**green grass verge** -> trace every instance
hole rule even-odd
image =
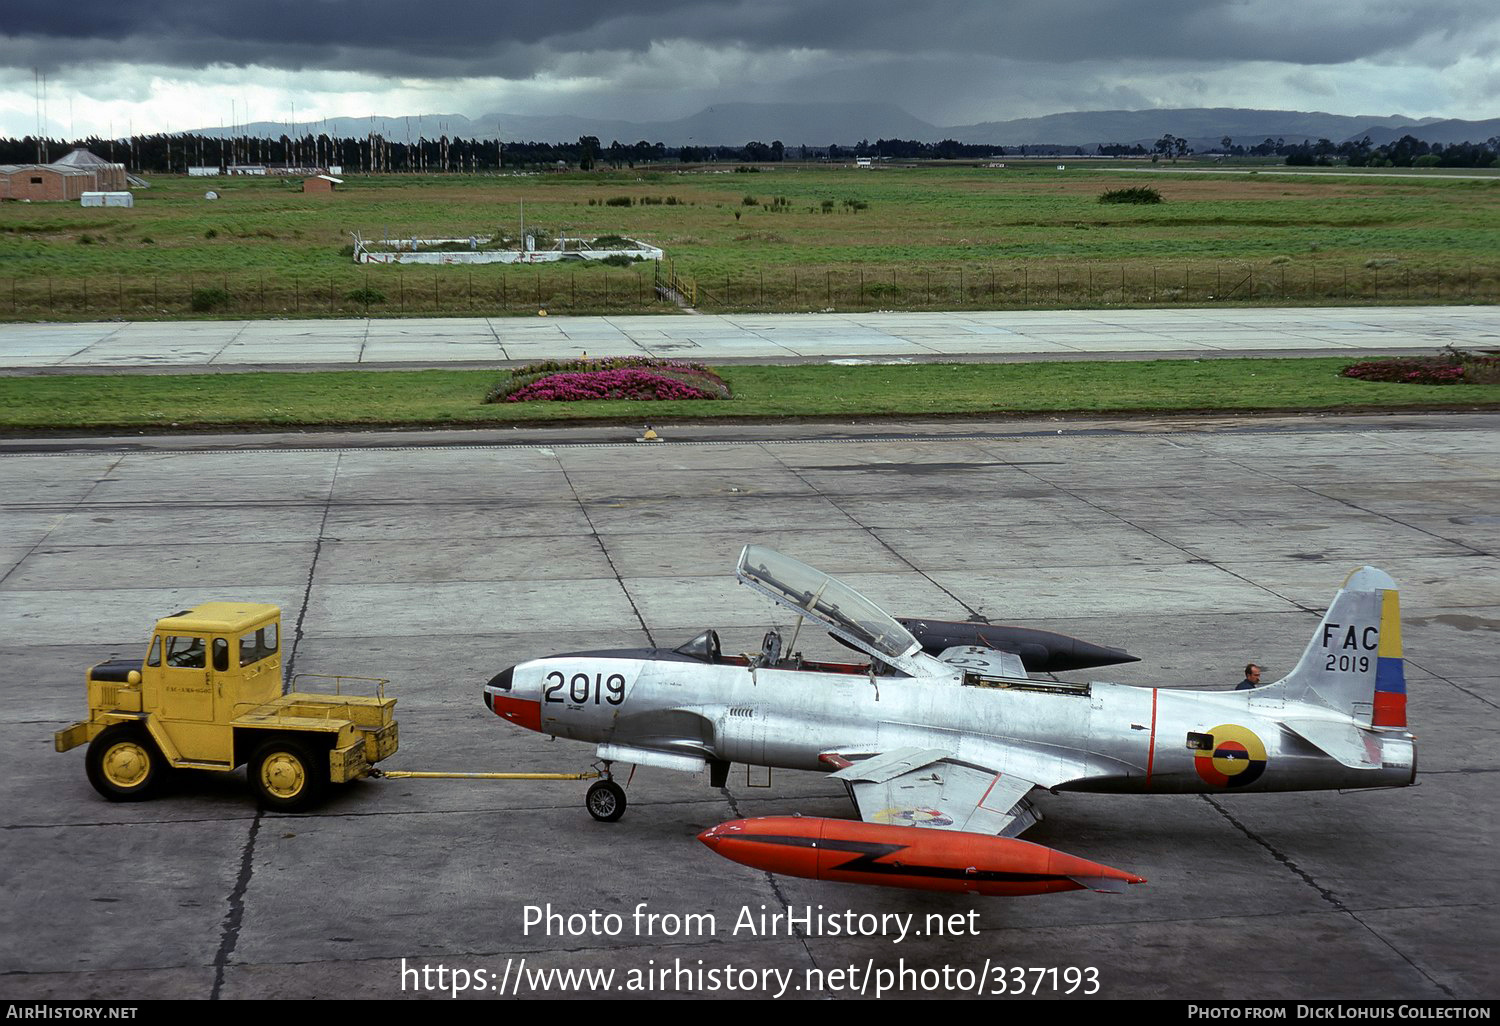
[[[1480,181],[1372,177],[1136,174],[1092,165],[1080,168],[1020,164],[1004,169],[941,166],[861,171],[788,165],[761,174],[718,174],[667,168],[528,176],[354,175],[336,196],[304,197],[289,179],[195,179],[159,175],[131,209],[9,203],[0,222],[0,320],[49,319],[534,313],[539,307],[575,313],[657,309],[649,269],[530,265],[465,267],[356,266],[346,253],[355,230],[370,238],[518,234],[522,201],[528,227],[574,238],[620,234],[662,245],[678,273],[698,283],[698,304],[706,310],[912,309],[1233,302],[1491,301],[1500,291],[1500,178]],[[1100,205],[1100,193],[1148,184],[1167,200],[1152,206]],[[195,311],[193,292],[221,289],[221,303]],[[631,208],[601,205],[618,194],[636,199]]]
[[[868,366],[737,366],[718,369],[736,396],[726,401],[483,404],[482,397],[505,371],[416,371],[0,377],[0,430],[8,432],[130,430],[167,431],[233,428],[448,426],[609,421],[662,423],[677,420],[797,417],[935,416],[959,414],[1152,413],[1207,411],[1390,409],[1500,405],[1500,384],[1429,386],[1358,381],[1338,376],[1349,358],[1296,358]]]

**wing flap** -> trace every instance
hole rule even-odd
[[[1037,785],[1031,780],[962,763],[940,749],[903,748],[891,750],[830,774],[848,783],[863,820],[873,823],[914,826],[1013,837],[1037,822],[1041,816],[1025,797]]]

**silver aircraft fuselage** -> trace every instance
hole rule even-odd
[[[1286,700],[1279,690],[1209,691],[1016,679],[975,684],[960,670],[937,676],[871,675],[867,669],[816,663],[799,669],[750,666],[744,659],[709,662],[661,649],[552,656],[515,665],[486,686],[486,703],[504,718],[545,734],[597,744],[600,759],[691,770],[713,761],[816,771],[836,768],[824,755],[874,753],[905,747],[944,749],[958,761],[1022,777],[1054,790],[1139,793],[1252,792],[1406,786],[1417,772],[1414,742],[1405,730],[1353,728],[1379,768],[1353,768],[1340,764],[1280,722],[1348,724],[1325,707]]]

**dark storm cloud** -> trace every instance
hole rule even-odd
[[[1401,50],[1422,38],[1453,56],[1478,46],[1476,30],[1494,22],[1489,2],[1442,0],[1419,5],[1372,0],[1334,5],[1290,0],[935,0],[727,0],[706,3],[687,0],[549,0],[545,2],[424,3],[419,0],[273,0],[242,4],[173,0],[133,5],[111,0],[76,0],[66,6],[36,3],[13,6],[0,24],[0,64],[49,70],[103,62],[198,67],[214,64],[257,65],[290,70],[346,69],[432,78],[479,75],[519,78],[546,73],[559,56],[581,52],[640,53],[664,39],[765,52],[800,47],[847,53],[900,55],[920,53],[1059,61],[1141,58],[1178,62],[1267,60],[1309,64],[1337,63]]]

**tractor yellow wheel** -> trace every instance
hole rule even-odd
[[[101,763],[101,772],[111,785],[122,790],[137,789],[147,778],[151,769],[151,758],[144,746],[133,741],[123,741],[110,747],[106,752]]]
[[[308,785],[307,768],[295,754],[278,750],[262,763],[259,770],[259,785],[275,798],[281,801],[295,800]]]
[[[326,753],[320,760],[315,752],[299,741],[288,739],[274,739],[261,746],[251,758],[248,768],[250,781],[262,804],[269,809],[290,812],[305,809],[318,801],[326,789],[329,779]]]
[[[145,800],[153,796],[166,770],[165,761],[145,730],[134,724],[115,724],[104,729],[89,746],[86,761],[86,770],[89,781],[98,792],[111,801],[126,802]]]

